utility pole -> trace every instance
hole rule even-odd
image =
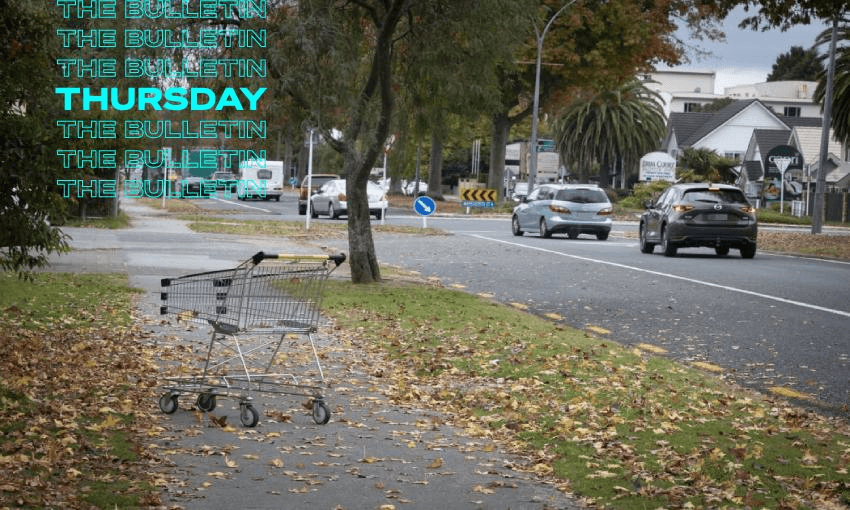
[[[532,152],[530,156],[528,182],[528,193],[530,193],[534,186],[537,170],[537,147],[539,108],[540,80],[542,61],[542,50],[545,37],[549,29],[557,17],[569,6],[573,4],[577,0],[572,0],[560,8],[548,21],[541,32],[538,28],[537,24],[534,25],[535,31],[537,50],[535,76],[535,86],[534,90],[531,133],[531,138],[528,149]]]
[[[825,183],[826,171],[826,165],[828,157],[828,147],[831,122],[831,113],[833,98],[833,87],[835,67],[835,57],[839,15],[837,12],[833,18],[829,56],[829,64],[827,72],[827,83],[824,101],[822,135],[820,149],[820,156],[812,216],[812,234],[818,234],[822,231]]]

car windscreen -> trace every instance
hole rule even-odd
[[[563,189],[556,192],[555,196],[555,200],[586,204],[599,203],[607,203],[608,201],[607,195],[601,189]]]
[[[734,189],[709,189],[695,189],[686,191],[682,198],[682,202],[691,203],[708,203],[712,204],[719,203],[723,204],[730,203],[747,203],[745,196],[740,190]]]

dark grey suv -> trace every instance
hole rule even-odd
[[[730,185],[714,184],[675,184],[667,189],[656,201],[647,204],[647,209],[641,216],[639,230],[641,252],[649,254],[653,252],[655,246],[659,245],[665,256],[674,257],[680,247],[713,247],[718,256],[725,256],[731,248],[739,249],[742,257],[746,259],[753,258],[756,252],[757,240],[757,224],[756,211],[739,188]]]

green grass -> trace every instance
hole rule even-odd
[[[130,218],[126,213],[120,212],[116,217],[90,218],[86,220],[83,220],[79,218],[72,218],[67,221],[64,226],[69,227],[103,228],[106,229],[119,229],[128,228],[130,225]]]
[[[102,326],[126,326],[130,324],[130,299],[132,294],[144,292],[127,286],[125,275],[107,274],[33,273],[30,278],[23,279],[12,273],[0,274],[0,315],[14,325],[19,325],[29,329],[64,327],[72,328]]]
[[[753,508],[818,508],[822,503],[850,498],[847,471],[850,461],[850,432],[845,424],[802,411],[781,400],[773,400],[730,386],[710,374],[506,307],[472,295],[437,287],[394,283],[362,285],[331,281],[324,306],[344,331],[351,332],[386,355],[389,361],[383,377],[394,382],[389,391],[396,400],[425,405],[456,415],[456,423],[470,434],[498,438],[521,450],[532,460],[534,470],[561,478],[564,490],[584,495],[612,508],[702,507]]]

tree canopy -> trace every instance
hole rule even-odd
[[[794,46],[786,53],[780,54],[773,65],[771,73],[768,75],[766,81],[792,81],[796,80],[809,81],[817,81],[824,68],[821,57],[815,48],[805,49],[799,46]]]

